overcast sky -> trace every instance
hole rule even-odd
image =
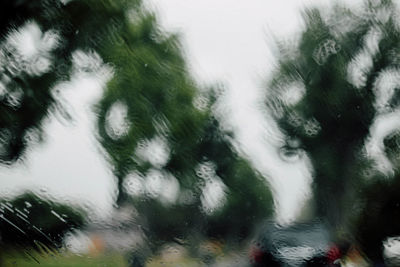
[[[186,0],[147,0],[147,4],[157,12],[164,29],[181,33],[185,51],[193,74],[200,83],[222,82],[230,91],[220,108],[221,113],[229,114],[227,121],[236,131],[242,153],[250,158],[255,167],[266,177],[273,187],[277,202],[277,219],[282,220],[290,220],[296,216],[301,202],[306,198],[310,191],[309,187],[310,175],[304,158],[289,163],[281,161],[277,154],[276,144],[281,138],[275,127],[259,107],[262,100],[262,85],[272,70],[276,58],[273,38],[287,39],[302,28],[300,12],[302,8],[316,2],[320,4],[330,2],[326,0]],[[69,201],[83,200],[101,214],[110,209],[116,188],[108,164],[104,159],[93,136],[94,128],[93,115],[90,107],[101,94],[101,82],[94,79],[80,77],[64,88],[65,97],[69,100],[74,120],[73,124],[58,117],[49,118],[45,123],[46,137],[45,142],[30,151],[24,163],[9,167],[1,167],[0,178],[0,195],[14,195],[24,190],[34,188],[42,193]]]

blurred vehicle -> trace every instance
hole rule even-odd
[[[298,223],[288,226],[281,226],[273,222],[269,222],[263,225],[256,235],[250,251],[250,258],[251,266],[255,267],[268,266],[339,266],[341,251],[336,245],[332,245],[330,235],[325,225],[319,221],[313,221],[309,223]]]

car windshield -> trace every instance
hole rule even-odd
[[[134,267],[185,266],[189,267],[336,266],[400,266],[400,49],[400,2],[396,0],[281,0],[217,0],[2,0],[0,4],[0,266],[127,266]]]

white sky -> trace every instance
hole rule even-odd
[[[193,72],[200,82],[222,82],[230,90],[220,110],[234,129],[241,147],[241,151],[249,157],[257,170],[264,174],[273,188],[276,200],[277,219],[283,222],[292,220],[297,216],[303,201],[310,195],[310,172],[305,158],[290,163],[280,160],[277,151],[276,143],[282,138],[272,121],[268,119],[260,108],[263,100],[263,83],[267,78],[273,68],[276,59],[274,41],[274,37],[280,40],[293,38],[293,34],[299,31],[303,27],[301,15],[301,10],[305,7],[316,3],[320,5],[334,2],[327,0],[284,0],[278,1],[261,0],[150,0],[150,9],[158,11],[162,25],[168,30],[176,31],[181,33],[188,60]],[[353,5],[360,1],[352,1]]]
[[[261,85],[272,69],[275,58],[272,37],[286,38],[301,28],[300,9],[311,3],[327,3],[327,0],[148,0],[149,5],[158,12],[163,27],[170,31],[177,31],[181,33],[188,60],[194,75],[201,82],[222,82],[230,91],[220,112],[229,114],[228,121],[235,128],[241,147],[241,151],[251,158],[255,167],[266,176],[273,186],[277,202],[277,218],[284,221],[295,218],[300,204],[309,193],[309,171],[303,160],[287,163],[279,159],[274,144],[281,138],[274,126],[258,108],[262,100]],[[66,201],[83,200],[100,214],[110,210],[116,187],[112,176],[93,136],[94,128],[93,115],[90,106],[101,93],[101,85],[93,80],[81,78],[67,87],[66,98],[70,100],[75,120],[72,124],[53,117],[46,121],[46,141],[29,152],[25,162],[8,168],[0,167],[0,195],[13,195],[27,189],[35,188],[45,194],[60,197]]]

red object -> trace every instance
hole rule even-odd
[[[263,253],[261,249],[256,246],[253,246],[250,251],[250,258],[253,264],[254,263],[260,263],[262,261]]]
[[[334,245],[332,246],[331,246],[327,253],[328,263],[330,264],[334,264],[337,260],[341,258],[342,256],[341,252],[338,246]]]

